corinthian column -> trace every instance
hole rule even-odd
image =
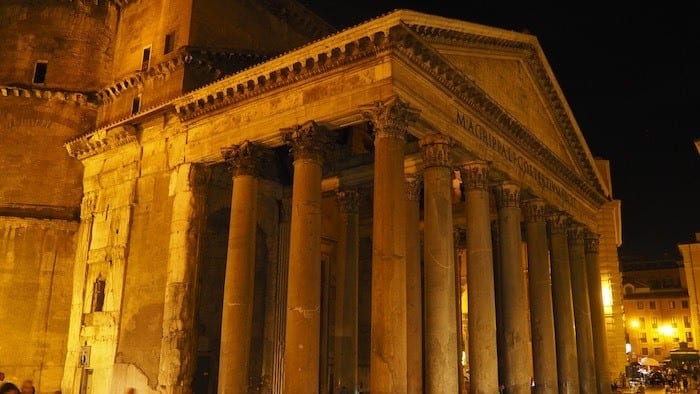
[[[357,346],[358,330],[358,270],[359,248],[359,194],[357,190],[344,190],[337,193],[339,209],[339,220],[341,225],[338,243],[336,289],[336,343],[335,347],[336,373],[339,388],[345,387],[349,392],[354,392],[358,382],[357,370],[358,360]]]
[[[529,285],[533,358],[533,367],[535,383],[535,394],[554,394],[558,392],[557,383],[557,369],[553,367],[556,363],[556,346],[555,341],[551,275],[548,252],[545,216],[545,202],[539,198],[524,202],[524,215],[526,223],[526,236],[528,260]]]
[[[561,213],[554,213],[547,218],[549,226],[552,278],[553,307],[554,311],[557,364],[560,394],[579,394],[579,379],[575,327],[572,294],[568,244],[567,240],[568,216]]]
[[[407,231],[406,238],[407,257],[406,261],[407,309],[407,388],[407,394],[419,394],[423,392],[423,344],[422,323],[423,319],[422,310],[422,280],[421,267],[420,210],[419,202],[420,196],[421,180],[419,175],[406,175],[407,203],[406,228]]]
[[[284,138],[291,143],[294,160],[294,170],[292,200],[291,235],[289,253],[287,312],[285,354],[285,393],[296,393],[317,392],[319,388],[320,340],[321,272],[321,238],[322,222],[321,209],[322,191],[321,187],[323,154],[326,142],[324,131],[313,122],[309,122],[285,133]]]
[[[584,244],[587,276],[590,300],[592,333],[595,358],[596,373],[598,388],[598,392],[605,392],[610,386],[610,377],[608,361],[604,308],[602,294],[601,278],[599,260],[599,235],[587,231],[584,238]]]
[[[499,392],[495,300],[493,258],[490,218],[488,180],[489,168],[487,162],[475,161],[466,164],[463,168],[463,177],[465,181],[467,228],[467,274],[469,350],[470,380],[470,392],[480,394],[491,394]]]
[[[520,198],[520,187],[512,182],[506,181],[500,183],[495,189],[498,212],[501,260],[501,312],[504,343],[507,347],[502,352],[505,365],[503,369],[504,373],[502,379],[507,393],[530,393],[530,378],[531,354],[529,329],[528,296],[522,264],[522,244],[520,224],[521,219]]]
[[[577,279],[572,281],[572,288],[576,336],[580,388],[582,393],[592,393],[597,391],[595,368],[595,362],[590,311],[590,302],[587,277],[584,244],[584,230],[582,226],[574,225],[569,228],[569,250],[571,277]]]
[[[424,168],[424,303],[425,307],[424,320],[425,330],[424,334],[425,354],[425,393],[458,393],[458,367],[459,357],[457,345],[455,293],[455,285],[452,208],[452,175],[449,156],[449,148],[452,143],[449,138],[438,134],[428,134],[419,142],[422,152]]]
[[[415,120],[417,113],[395,96],[386,101],[362,108],[363,115],[373,123],[375,134],[374,188],[373,203],[373,227],[371,323],[370,391],[377,394],[394,393],[407,393],[406,304],[406,208],[404,170],[404,144],[409,122]]]
[[[223,304],[222,315],[221,344],[219,366],[218,393],[247,393],[249,381],[248,377],[249,355],[252,332],[253,306],[255,275],[258,186],[259,182],[258,175],[262,151],[260,147],[247,141],[221,151],[232,172],[233,184]]]

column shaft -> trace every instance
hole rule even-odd
[[[173,173],[175,187],[170,227],[170,235],[163,321],[159,375],[159,385],[163,388],[165,393],[182,393],[189,392],[189,385],[194,375],[195,345],[196,334],[195,327],[195,292],[197,265],[199,261],[199,243],[205,211],[205,201],[204,188],[208,179],[208,173],[204,168],[188,163],[179,166]]]
[[[530,382],[531,358],[527,288],[522,263],[522,244],[520,224],[521,219],[520,198],[520,187],[511,182],[502,182],[496,189],[496,199],[499,208],[498,212],[501,259],[501,309],[503,337],[506,349],[502,349],[503,358],[505,365],[503,369],[505,375],[501,379],[505,386],[506,392],[523,394],[531,392]]]
[[[490,220],[488,181],[488,165],[484,162],[472,162],[464,166],[463,176],[466,181],[467,251],[468,330],[469,336],[470,393],[478,394],[491,394],[499,392],[497,352],[495,299],[492,243]]]
[[[409,119],[414,113],[402,102],[396,96],[385,102],[380,102],[370,107],[366,107],[364,113],[373,123],[375,132],[374,190],[373,199],[373,226],[371,324],[370,385],[370,392],[374,394],[397,393],[407,393],[407,383],[406,304],[406,208],[404,170],[404,154],[405,136]]]
[[[406,247],[406,283],[407,291],[406,295],[407,303],[406,315],[407,319],[407,394],[419,394],[423,392],[423,370],[422,291],[420,220],[420,208],[419,204],[421,180],[416,176],[407,179],[407,184]]]
[[[552,290],[551,275],[547,243],[546,223],[544,217],[545,205],[542,200],[531,200],[525,203],[526,235],[528,261],[529,285],[533,358],[533,366],[535,385],[535,394],[554,394],[558,393],[557,379],[556,358],[556,351],[553,308],[552,303]]]
[[[249,357],[252,331],[255,273],[258,188],[259,182],[255,174],[255,157],[257,150],[253,144],[245,143],[223,152],[233,171],[233,185],[227,257],[222,315],[221,344],[219,363],[218,393],[243,393],[248,391]]]
[[[548,218],[550,231],[550,253],[552,277],[553,308],[554,312],[558,382],[560,394],[579,394],[579,379],[575,328],[569,262],[569,254],[566,230],[568,223],[568,218],[562,214],[554,214]]]
[[[597,234],[587,233],[585,237],[585,254],[587,278],[589,287],[592,329],[598,392],[602,393],[607,392],[611,386],[611,378],[609,370],[604,308],[602,294],[602,290],[599,257],[599,239]]]
[[[285,393],[298,393],[317,392],[319,388],[320,346],[321,268],[321,233],[322,227],[321,205],[322,195],[321,182],[322,178],[321,151],[322,139],[321,130],[314,124],[308,124],[293,131],[288,138],[293,145],[294,161],[294,170],[292,200],[291,233],[289,258],[285,359]]]
[[[595,362],[590,311],[590,304],[584,247],[584,232],[581,226],[573,226],[569,232],[569,245],[570,265],[572,281],[572,289],[576,334],[579,376],[579,382],[582,393],[592,393],[597,391],[595,368]]]
[[[359,248],[359,194],[355,189],[338,192],[340,231],[338,245],[336,284],[336,336],[335,340],[336,382],[338,392],[355,392],[358,382],[357,368],[358,362],[357,344],[358,330],[358,270]]]
[[[452,174],[448,157],[450,141],[445,137],[435,134],[429,134],[419,142],[423,150],[424,166],[424,297],[425,310],[424,317],[425,330],[424,334],[425,354],[425,393],[457,393],[459,388],[458,382],[459,374],[458,369],[459,357],[457,343],[456,307],[453,234],[452,201]]]

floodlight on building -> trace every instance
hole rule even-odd
[[[675,329],[669,325],[664,325],[658,328],[659,332],[666,336],[670,337],[671,336],[675,333]]]
[[[639,328],[640,324],[638,320],[634,319],[630,321],[630,326],[633,328]]]

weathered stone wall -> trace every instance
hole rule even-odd
[[[17,215],[20,209],[23,215],[39,217],[77,218],[78,209],[81,197],[81,183],[82,165],[66,153],[63,143],[86,130],[94,119],[94,108],[67,100],[0,96],[0,163],[3,179],[0,183],[0,214]]]
[[[235,0],[193,0],[192,25],[189,39],[190,45],[199,47],[222,48],[253,51],[260,53],[273,53],[285,51],[309,42],[313,38],[299,32],[294,26],[273,15],[258,2]]]
[[[31,378],[47,392],[60,388],[64,362],[71,301],[71,284],[73,276],[73,256],[75,245],[75,236],[78,226],[77,222],[0,217],[0,322],[0,370],[5,372],[9,381],[19,382]]]
[[[112,58],[112,42],[117,20],[117,10],[112,2],[100,2],[79,0],[70,2],[53,0],[41,1],[5,0],[0,4],[0,53],[4,54],[0,60],[0,85],[13,85],[28,86],[32,85],[36,61],[48,61],[46,81],[41,87],[85,91],[96,90],[105,84]]]

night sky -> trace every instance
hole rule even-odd
[[[693,142],[700,134],[700,57],[700,14],[691,1],[681,5],[674,2],[655,2],[653,6],[634,5],[630,7],[617,6],[596,7],[591,3],[553,7],[523,2],[512,4],[489,0],[452,2],[438,1],[380,1],[358,0],[340,3],[317,0],[300,1],[337,28],[349,27],[396,9],[407,9],[520,32],[529,32],[537,37],[594,157],[611,161],[613,197],[622,201],[623,239],[620,255],[627,259],[649,260],[663,258],[680,258],[676,244],[690,242],[700,230],[700,158]]]

